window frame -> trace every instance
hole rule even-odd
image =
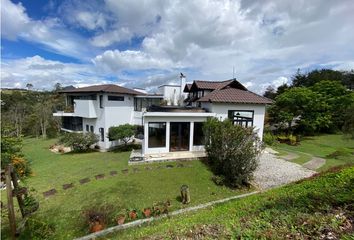
[[[196,131],[195,133],[196,129],[196,124],[201,124],[201,127],[203,127],[203,123],[205,122],[194,122],[193,131],[193,146],[204,146],[204,144],[197,144],[195,143],[195,139],[196,133],[195,135]],[[203,135],[201,138],[204,138],[204,132]]]
[[[100,141],[104,142],[104,128],[100,127],[99,129],[100,137]]]
[[[99,95],[99,107],[102,108],[103,108],[103,95]]]
[[[125,97],[123,96],[109,95],[108,96],[108,101],[124,101],[125,99]]]
[[[233,125],[237,125],[244,126],[243,123],[247,123],[245,125],[245,127],[252,127],[254,126],[254,110],[228,110],[228,118],[231,120]],[[236,112],[245,112],[252,113],[252,120],[249,120],[235,119],[235,115],[233,114]],[[249,125],[249,123],[251,123],[250,126]],[[244,119],[246,119],[245,117]]]
[[[167,142],[166,137],[167,139],[167,122],[148,122],[148,137],[147,135],[148,141],[148,148],[166,148]],[[162,124],[164,127],[164,136],[163,145],[159,146],[151,146],[150,135],[151,131],[150,133],[150,124]]]
[[[94,133],[94,126],[92,124],[90,127],[90,132]]]

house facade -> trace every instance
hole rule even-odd
[[[235,79],[224,81],[195,81],[188,85],[181,79],[181,85],[164,85],[159,88],[161,94],[150,94],[114,85],[103,85],[79,88],[61,92],[66,95],[67,107],[73,107],[73,112],[58,112],[53,115],[63,118],[63,130],[68,131],[94,132],[100,136],[99,147],[104,150],[116,146],[117,142],[108,141],[107,134],[109,127],[121,125],[126,123],[143,126],[144,131],[142,145],[142,156],[153,154],[160,154],[172,152],[204,151],[202,126],[208,117],[215,117],[221,120],[229,119],[235,124],[254,128],[260,139],[262,139],[266,104],[272,104],[272,101],[247,90],[242,84]],[[161,100],[172,100],[166,106],[160,106]],[[178,103],[173,100],[179,99]]]

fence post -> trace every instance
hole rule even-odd
[[[6,181],[7,199],[8,215],[9,219],[10,231],[11,235],[11,239],[15,240],[16,238],[16,224],[14,207],[13,200],[12,188],[11,179],[12,166],[9,164],[6,169],[5,173],[6,177]]]

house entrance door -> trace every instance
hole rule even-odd
[[[190,127],[190,123],[188,122],[171,122],[170,125],[170,150],[171,152],[178,151],[188,151],[189,149],[189,143]]]

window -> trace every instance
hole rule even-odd
[[[86,124],[86,132],[89,132],[89,125]]]
[[[108,97],[108,101],[124,101],[124,96],[115,96],[109,95]]]
[[[254,111],[248,110],[244,110],[240,111],[236,110],[229,110],[228,113],[229,118],[233,123],[234,124],[240,125],[246,127],[252,127],[253,125],[253,121]]]
[[[151,106],[154,105],[159,105],[160,103],[160,99],[158,98],[134,98],[134,111],[142,111],[142,108],[146,108]]]
[[[99,102],[100,108],[103,108],[103,95],[100,95],[99,98]]]
[[[203,126],[203,122],[194,122],[194,126],[193,139],[193,145],[198,146],[200,145],[204,145],[204,139]]]
[[[99,128],[100,138],[101,141],[104,141],[104,128]]]
[[[90,126],[90,131],[93,132],[94,132],[94,126]]]
[[[148,123],[148,147],[150,148],[165,147],[166,145],[166,123],[164,122],[152,122]]]

